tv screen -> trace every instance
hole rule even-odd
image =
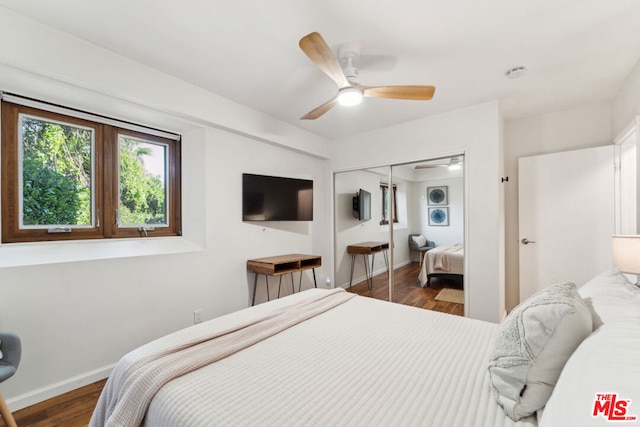
[[[313,181],[309,180],[250,174],[244,173],[243,178],[243,221],[313,221]]]
[[[365,190],[360,189],[356,195],[353,199],[353,212],[354,216],[360,220],[371,220],[371,194]]]

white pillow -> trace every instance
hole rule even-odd
[[[592,312],[594,330],[604,323],[621,320],[631,317],[640,323],[640,316],[638,308],[640,307],[640,287],[629,282],[626,277],[616,269],[611,269],[603,272],[595,277],[578,289],[578,293],[585,299]]]
[[[424,236],[420,235],[421,236],[412,236],[413,241],[419,246],[417,247],[422,247],[426,245],[427,241],[427,240]]]
[[[609,425],[620,424],[624,426],[636,424],[640,416],[640,328],[637,320],[621,319],[613,322],[606,322],[583,341],[567,362],[539,421],[539,427]],[[596,400],[607,399],[599,395],[616,395],[614,399],[618,402],[617,414],[611,413],[613,417],[618,416],[635,417],[635,422],[631,419],[621,422],[609,421],[609,415],[606,411],[606,400],[599,403],[599,408],[596,408]],[[640,305],[636,310],[640,312]]]
[[[550,286],[534,294],[515,308],[507,317],[502,325],[490,358],[489,371],[494,396],[506,415],[515,421],[532,414],[544,407],[567,360],[578,346],[592,332],[592,322],[590,310],[578,293],[573,283],[564,283]]]

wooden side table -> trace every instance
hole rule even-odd
[[[368,289],[371,290],[373,283],[373,270],[375,258],[375,254],[381,252],[383,253],[388,275],[389,273],[389,266],[387,252],[389,248],[389,243],[385,242],[365,242],[347,246],[347,251],[351,256],[351,270],[349,287],[351,287],[352,283],[355,259],[356,255],[361,254],[363,255],[366,277],[368,285]],[[369,268],[368,261],[368,255],[371,255],[371,268]]]
[[[313,273],[314,287],[317,288],[317,284],[315,272],[315,268],[321,266],[321,256],[300,254],[289,254],[283,255],[247,260],[247,270],[251,272],[255,273],[252,305],[254,305],[256,293],[258,276],[260,274],[264,274],[266,284],[268,301],[270,300],[268,282],[268,276],[279,276],[278,298],[280,296],[280,292],[283,275],[290,274],[292,282],[292,292],[296,292],[293,280],[293,272],[300,272],[299,291],[301,290],[302,272],[305,270],[311,269]]]

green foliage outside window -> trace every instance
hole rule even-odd
[[[22,125],[23,159],[23,225],[91,225],[92,193],[92,130],[23,116]],[[120,139],[119,153],[120,207],[120,225],[167,224],[164,180],[145,169],[144,159],[151,154],[147,143],[124,137]]]
[[[147,170],[144,164],[145,157],[151,156],[151,151],[148,147],[150,144],[121,136],[119,145],[120,189],[120,205],[119,220],[121,225],[167,224],[164,180]]]
[[[92,130],[65,125],[24,117],[22,122],[23,142],[23,224],[28,225],[91,225],[91,166]]]
[[[75,185],[65,176],[49,168],[45,167],[33,160],[27,159],[24,163],[24,175],[23,194],[24,198],[23,213],[23,224],[28,225],[62,225],[79,224],[78,217],[82,216],[81,201]]]

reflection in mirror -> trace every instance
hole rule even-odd
[[[374,242],[385,244],[389,242],[388,227],[381,227],[382,213],[381,182],[388,180],[388,167],[336,173],[334,177],[335,240],[336,264],[335,282],[337,286],[346,288],[365,281],[384,272],[386,277],[387,266],[384,248],[367,249],[368,243]]]
[[[335,254],[336,264],[335,280],[336,286],[344,287],[360,294],[416,306],[464,315],[463,276],[464,260],[462,244],[464,240],[464,155],[398,165],[334,173]],[[433,260],[426,255],[434,246],[459,252],[452,271],[430,270]],[[371,194],[371,219],[365,221],[357,212],[363,200],[356,200],[363,190]],[[382,250],[367,256],[360,254],[368,250],[357,246],[365,243],[388,244],[393,239],[393,253]],[[453,299],[460,302],[439,301],[435,298],[444,289],[455,290]],[[393,276],[387,275],[387,259]]]

